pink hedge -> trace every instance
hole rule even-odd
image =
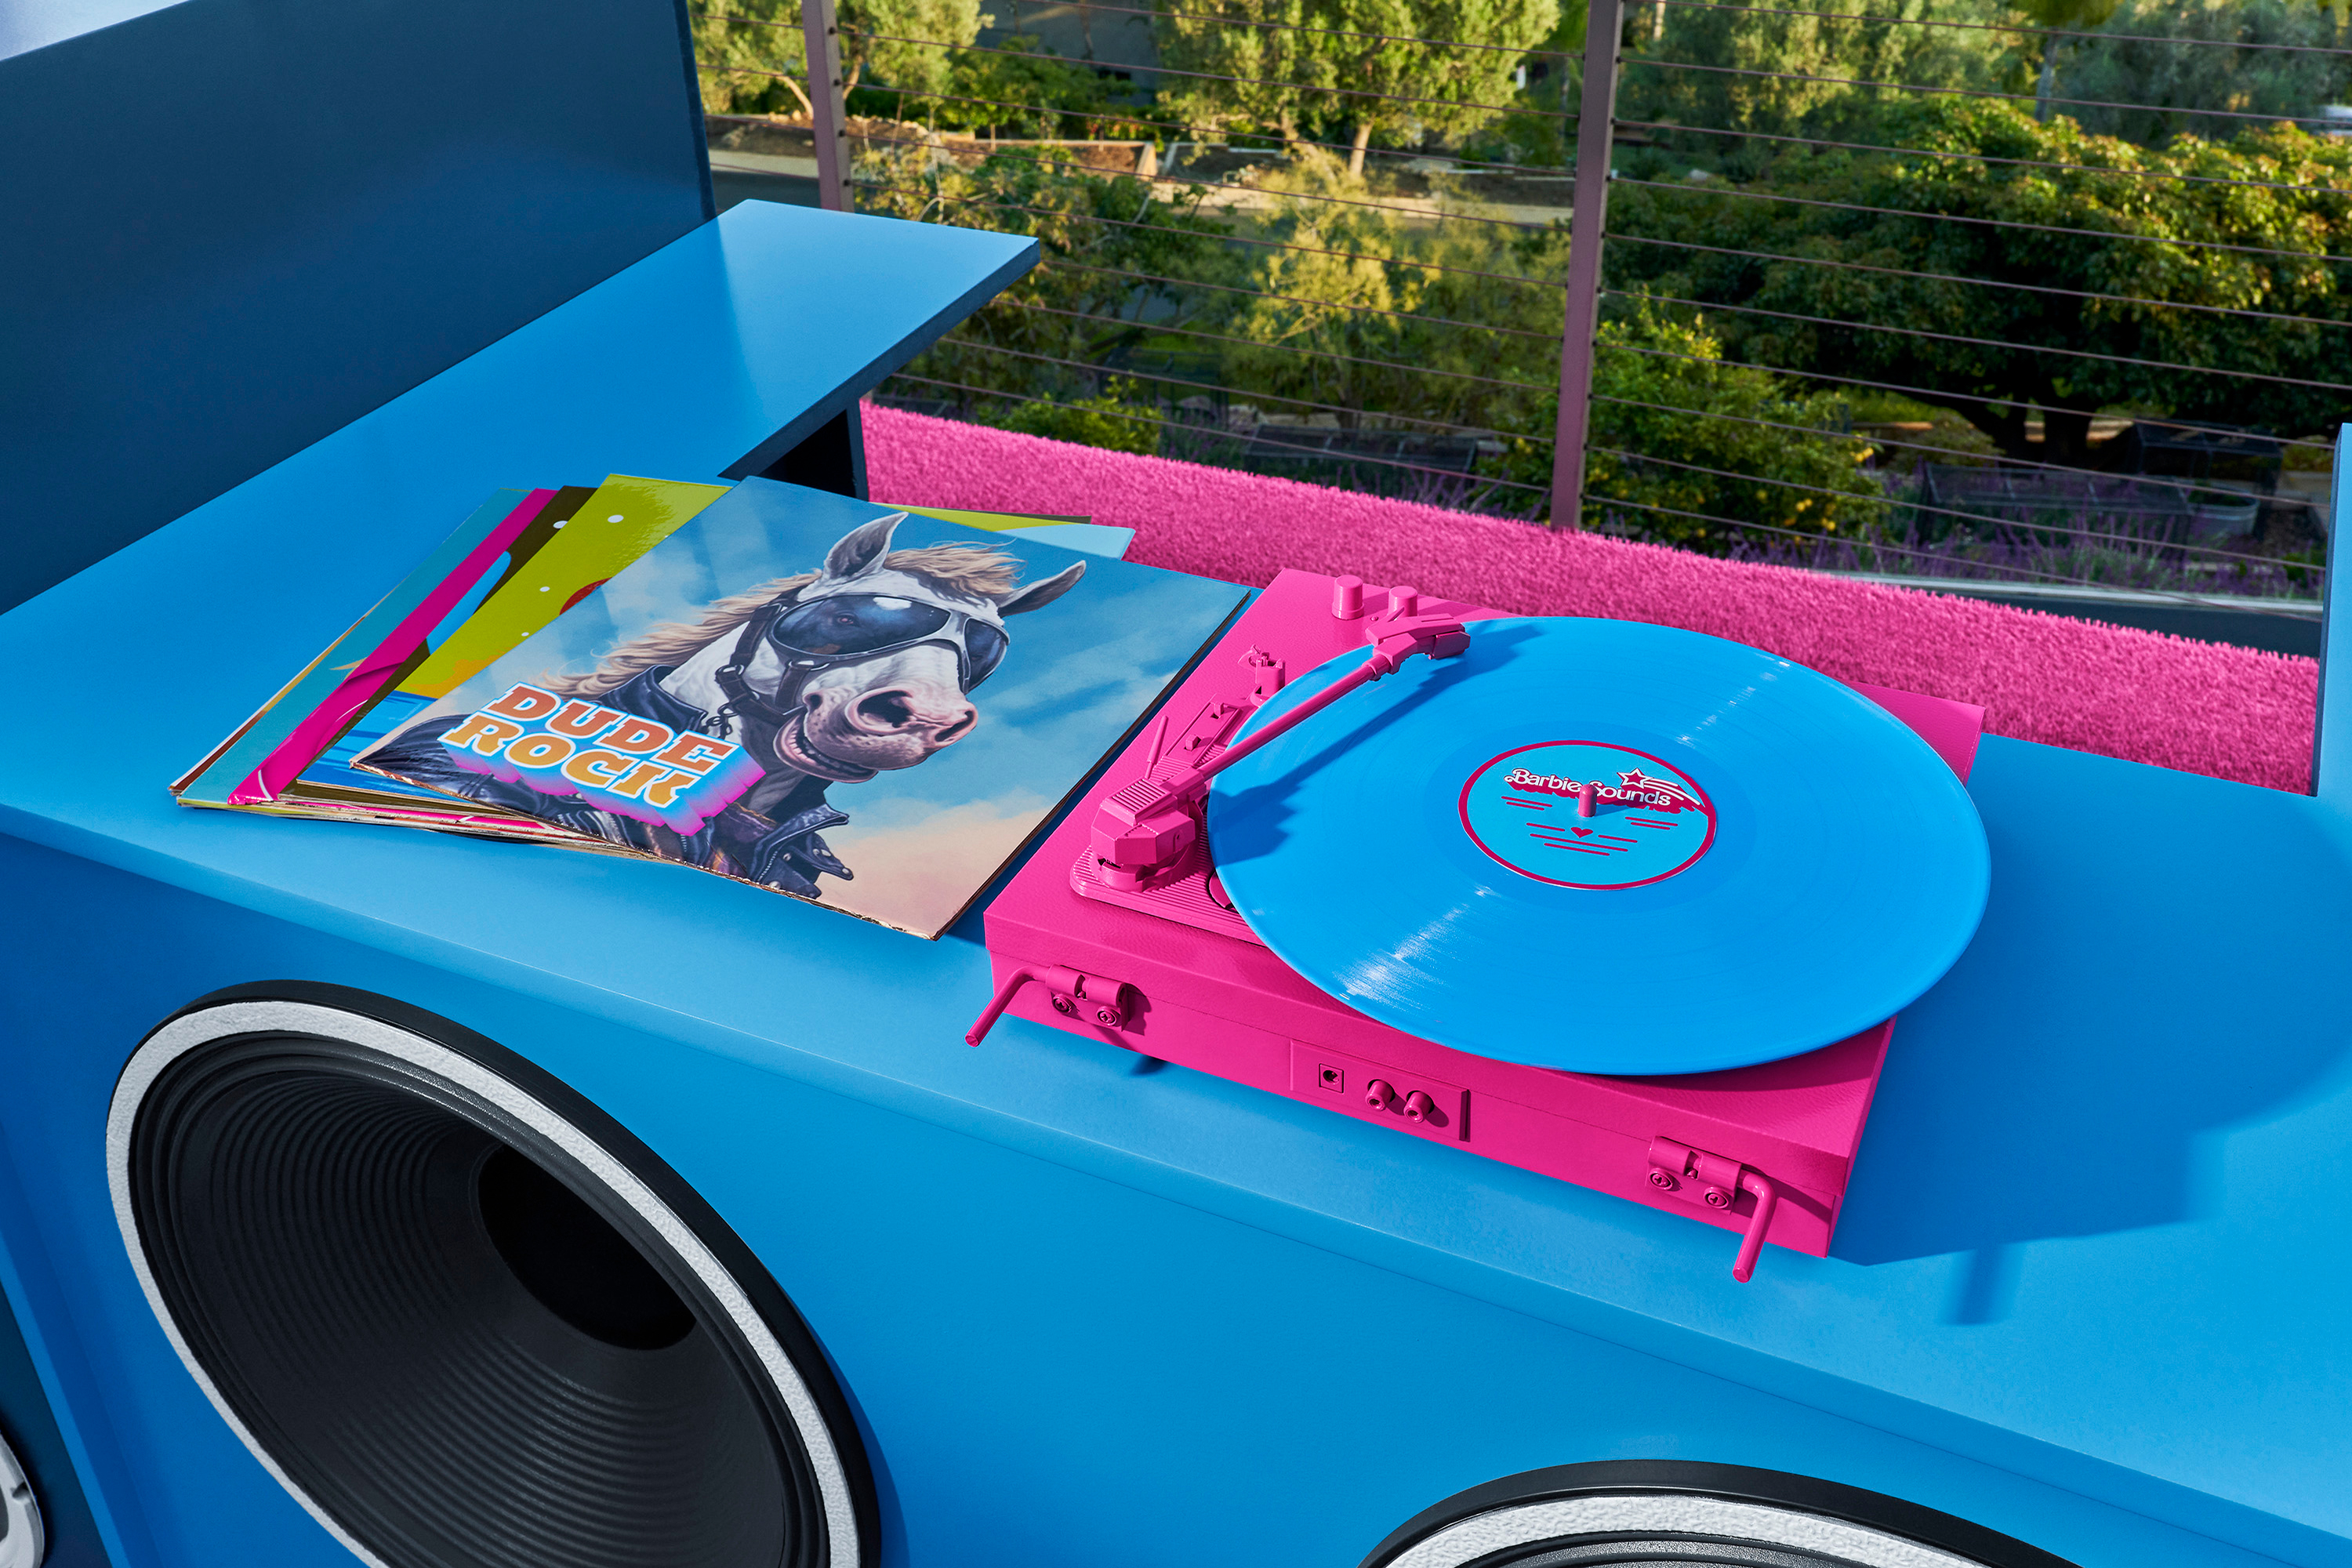
[[[1358,576],[1523,613],[1605,616],[1680,626],[1757,646],[1832,674],[1981,704],[1990,732],[2291,791],[2307,788],[2316,689],[2315,661],[2087,623],[1958,597],[1845,581],[1780,567],[1738,563],[1206,467],[1081,447],[868,405],[865,426],[872,494],[882,501],[1076,515],[1138,531],[1131,560],[1259,586],[1286,566]]]

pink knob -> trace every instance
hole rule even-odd
[[[1367,1085],[1365,1095],[1366,1104],[1373,1110],[1386,1111],[1393,1106],[1396,1097],[1393,1087],[1385,1080],[1375,1079]]]
[[[1334,579],[1333,616],[1342,620],[1359,618],[1362,613],[1362,580],[1352,575],[1342,575]]]
[[[1419,614],[1419,596],[1417,588],[1410,586],[1396,586],[1389,590],[1389,610],[1392,616],[1408,616]]]
[[[1416,1123],[1425,1122],[1430,1115],[1435,1109],[1434,1101],[1424,1091],[1415,1090],[1407,1094],[1404,1100],[1403,1113],[1408,1120]]]

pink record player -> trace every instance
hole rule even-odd
[[[976,1046],[1004,1011],[1430,1141],[1741,1233],[1734,1273],[1745,1281],[1764,1243],[1826,1256],[1892,1033],[1892,1019],[1816,1050],[1753,1067],[1672,1077],[1612,1078],[1500,1061],[1429,1042],[1372,1019],[1309,984],[1267,949],[1223,894],[1200,816],[1209,776],[1415,654],[1441,659],[1463,649],[1465,624],[1507,614],[1308,573],[1285,572],[1255,601],[992,902],[984,920],[996,993],[967,1038]],[[1861,684],[1853,687],[1914,730],[1965,781],[1980,735],[1980,708]],[[1296,674],[1368,644],[1376,651],[1356,672],[1230,746],[1253,712]]]

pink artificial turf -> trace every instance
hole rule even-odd
[[[864,429],[872,491],[877,500],[982,510],[1076,514],[1138,531],[1130,560],[1259,586],[1284,567],[1346,574],[1521,613],[1604,616],[1683,627],[1748,643],[1833,675],[1981,704],[1989,732],[2290,791],[2307,789],[2317,683],[2315,660],[2104,626],[1954,596],[1847,581],[1776,566],[1743,563],[1244,473],[1083,447],[868,405]]]

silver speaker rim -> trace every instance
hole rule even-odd
[[[5,1533],[0,1533],[0,1568],[38,1568],[46,1555],[45,1528],[38,1502],[26,1474],[5,1438],[0,1436],[0,1521],[5,1522]]]
[[[1908,1539],[1817,1513],[1686,1493],[1621,1493],[1589,1495],[1507,1505],[1474,1515],[1442,1529],[1389,1560],[1386,1568],[1458,1568],[1497,1552],[1578,1536],[1690,1536],[1799,1550],[1870,1568],[1984,1568],[1983,1564]]]

